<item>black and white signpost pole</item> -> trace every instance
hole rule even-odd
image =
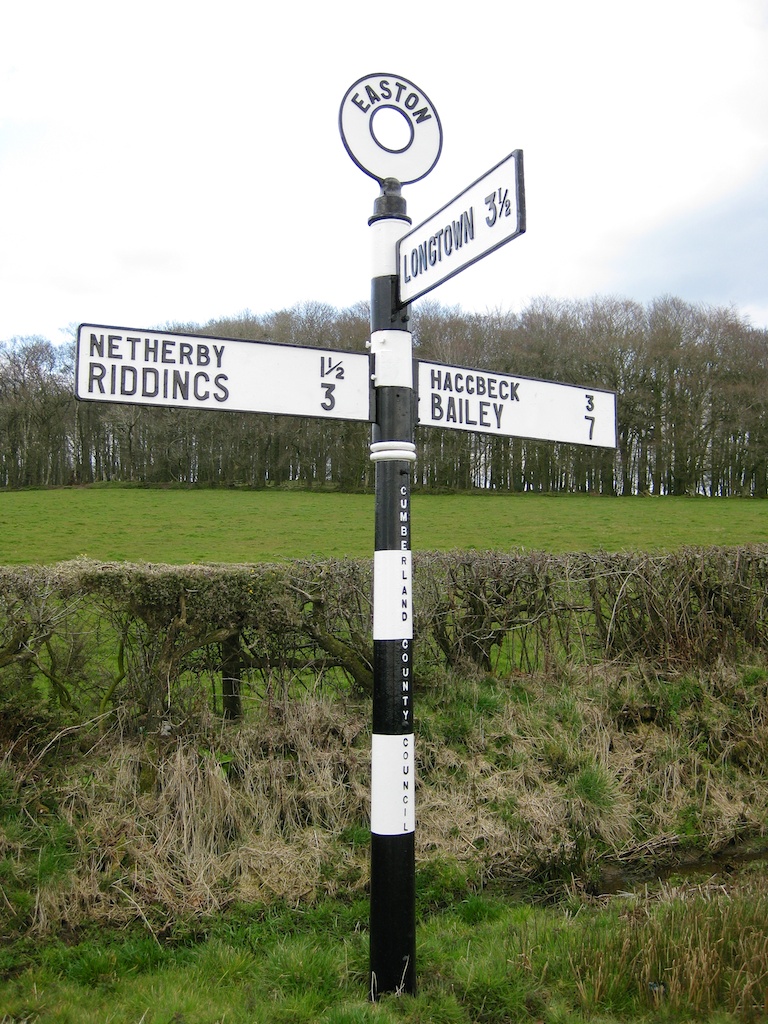
[[[413,372],[411,334],[408,328],[410,307],[397,310],[396,242],[408,224],[398,181],[386,179],[370,222],[373,235],[373,273],[371,289],[371,347],[376,419],[372,431],[371,458],[375,463],[375,530],[373,630],[374,670],[371,804],[371,855],[370,970],[371,996],[375,999],[380,992],[415,992],[415,797],[412,652],[413,635],[411,546],[410,541],[410,469],[415,457]]]
[[[415,400],[409,306],[400,303],[396,245],[410,225],[400,185],[422,179],[435,165],[443,145],[439,117],[425,93],[402,76],[381,74],[358,80],[345,95],[340,112],[340,134],[353,161],[382,186],[371,219],[373,261],[370,310],[372,371],[375,393],[375,418],[371,448],[376,474],[373,637],[374,659],[371,812],[370,998],[389,992],[415,993],[415,766],[412,652],[413,641],[412,564],[410,537],[410,474],[415,457],[414,432]]]

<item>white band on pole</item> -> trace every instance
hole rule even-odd
[[[410,219],[388,218],[376,221],[371,225],[372,257],[372,277],[381,277],[394,276],[398,274],[397,255],[397,243],[410,228]]]
[[[374,551],[373,614],[373,640],[413,640],[412,575],[412,553],[410,549],[398,550]]]
[[[413,388],[412,340],[409,331],[384,330],[371,333],[370,350],[374,358],[373,375],[374,387],[386,387]]]
[[[415,831],[415,763],[414,734],[384,735],[373,734],[372,740],[371,825],[371,832],[380,835],[400,835]]]
[[[387,441],[375,442],[370,445],[371,454],[369,459],[374,462],[383,461],[403,461],[416,462],[416,447],[414,443],[403,441],[393,441]]]

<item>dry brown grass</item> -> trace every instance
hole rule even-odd
[[[643,1008],[655,1019],[709,1020],[718,1011],[730,1011],[738,1021],[765,1020],[768,976],[768,939],[765,926],[768,907],[763,871],[744,870],[726,886],[714,876],[698,884],[679,880],[600,900],[590,899],[574,890],[569,917],[581,915],[581,928],[573,927],[570,941],[563,947],[581,1009],[590,1015],[610,1007],[627,1009],[629,996],[636,1010]]]
[[[733,679],[685,682],[693,694],[688,704],[664,705],[673,686],[684,691],[683,681],[660,680],[643,686],[608,668],[580,681],[572,674],[500,681],[452,676],[425,715],[417,746],[419,760],[417,858],[423,864],[435,858],[461,865],[471,885],[567,881],[573,876],[595,886],[605,865],[623,865],[622,871],[671,861],[695,850],[717,852],[733,842],[765,835],[768,828],[768,764],[752,772],[731,760],[734,736],[744,743],[765,728],[748,703],[727,702],[720,692]],[[194,735],[168,737],[109,734],[88,754],[57,767],[57,812],[74,828],[78,846],[73,870],[40,886],[33,920],[40,931],[93,919],[120,923],[141,918],[156,932],[178,916],[213,914],[234,901],[267,902],[278,898],[292,903],[364,890],[368,882],[369,736],[366,705],[307,696],[266,707],[246,725],[217,726],[211,721]],[[706,733],[704,720],[710,712],[714,724]]]
[[[364,856],[344,851],[345,873],[336,879],[339,835],[347,825],[366,818],[368,753],[354,743],[363,729],[358,719],[347,715],[340,727],[338,708],[318,701],[286,705],[279,717],[257,726],[228,730],[215,748],[189,737],[165,741],[114,737],[109,754],[78,765],[61,784],[62,812],[79,834],[81,846],[77,869],[65,884],[52,884],[40,893],[35,924],[43,930],[53,920],[76,926],[85,916],[119,922],[149,913],[156,917],[213,913],[235,899],[264,901],[277,896],[292,901],[326,892],[336,895],[341,886],[364,884]]]

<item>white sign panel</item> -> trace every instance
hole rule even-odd
[[[516,150],[426,221],[403,236],[398,243],[397,250],[400,303],[405,304],[423,295],[481,258],[525,231],[525,210],[522,150]]]
[[[564,442],[610,448],[616,448],[616,396],[612,392],[429,362],[418,361],[419,425],[443,427],[507,436]]]
[[[322,417],[367,421],[372,420],[369,356],[360,353],[125,328],[83,324],[78,331],[76,378],[76,398],[90,401]]]

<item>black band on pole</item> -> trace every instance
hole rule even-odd
[[[398,308],[396,242],[409,224],[398,181],[385,179],[370,222],[374,235],[374,273],[371,286],[371,347],[377,411],[370,457],[376,462],[376,480],[373,637],[374,659],[371,814],[370,995],[374,1000],[384,992],[415,993],[415,763],[412,698],[413,618],[411,596],[410,505],[410,466],[415,457],[411,337],[408,329],[410,307]]]

